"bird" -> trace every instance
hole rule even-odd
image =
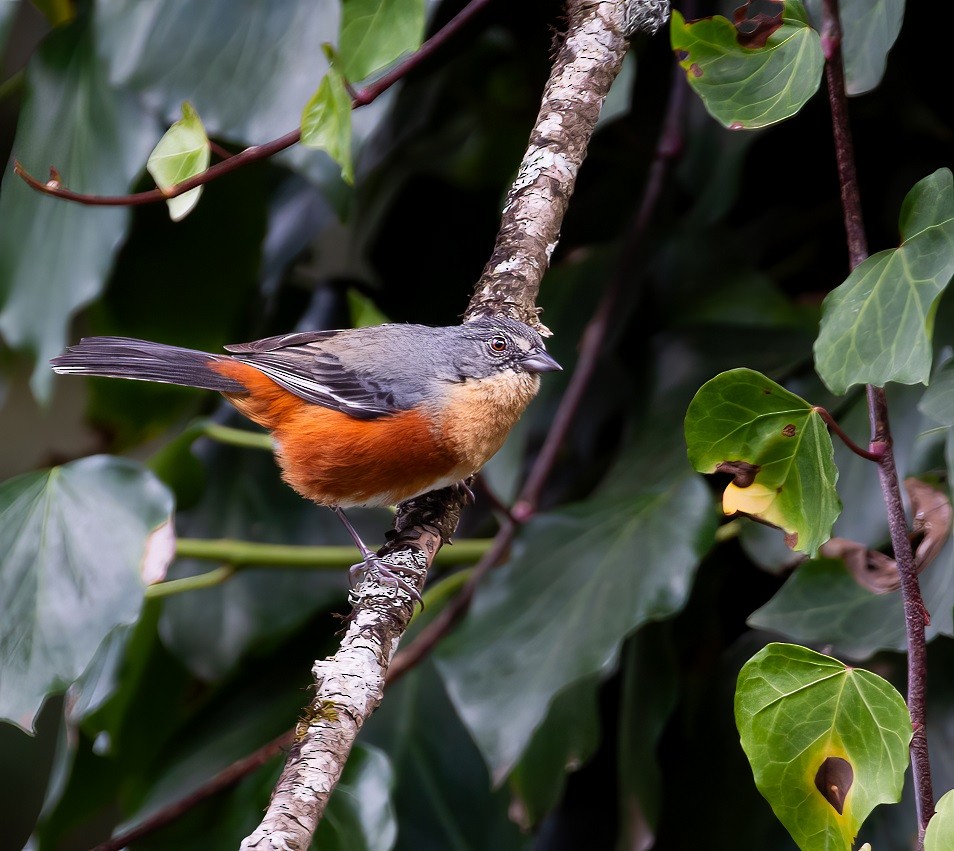
[[[301,331],[223,347],[226,353],[212,353],[133,338],[113,336],[86,337],[50,362],[58,374],[111,377],[166,383],[218,391],[243,415],[272,434],[275,456],[285,482],[304,497],[335,512],[363,557],[351,570],[352,584],[360,574],[372,571],[420,601],[420,593],[389,569],[360,537],[343,510],[351,507],[393,505],[434,490],[466,482],[496,453],[540,387],[540,374],[561,369],[535,328],[506,316],[483,316],[452,326],[393,323],[349,329]]]

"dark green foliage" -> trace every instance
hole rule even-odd
[[[830,410],[857,442],[867,446],[867,412],[853,375],[823,385],[812,360],[825,296],[849,277],[828,106],[815,57],[789,120],[749,133],[724,129],[694,94],[687,100],[683,144],[643,234],[632,230],[677,68],[667,33],[634,39],[635,83],[611,93],[617,112],[593,138],[539,301],[563,375],[546,377],[542,391],[484,477],[496,494],[509,502],[537,455],[577,359],[583,327],[612,285],[621,292],[600,342],[599,364],[541,496],[541,511],[519,534],[506,564],[488,578],[464,623],[384,697],[319,837],[324,847],[421,849],[734,848],[792,851],[792,842],[755,786],[732,719],[736,680],[747,660],[773,641],[793,641],[873,669],[904,692],[898,595],[873,598],[831,562],[800,563],[776,530],[721,516],[723,481],[695,474],[687,462],[682,419],[699,387],[726,370],[756,370],[806,403]],[[9,390],[0,413],[0,541],[17,543],[18,526],[3,512],[27,486],[87,469],[63,455],[96,451],[130,456],[108,464],[152,488],[116,506],[59,500],[67,527],[91,513],[113,529],[96,533],[104,571],[137,522],[141,540],[175,498],[177,535],[290,544],[346,544],[332,517],[287,490],[267,453],[194,439],[188,425],[199,415],[238,426],[215,395],[147,384],[53,378],[45,359],[85,333],[123,334],[205,349],[302,328],[342,326],[370,304],[391,320],[449,324],[459,319],[493,243],[499,212],[534,120],[563,9],[555,0],[493,5],[388,96],[350,115],[354,186],[342,181],[341,131],[324,150],[300,147],[209,184],[189,217],[173,225],[164,204],[124,210],[79,207],[31,193],[7,167],[0,198],[0,381]],[[0,731],[3,810],[19,814],[0,846],[20,849],[32,828],[38,849],[84,849],[163,807],[291,727],[307,702],[311,659],[333,652],[346,605],[342,571],[249,569],[214,587],[144,602],[141,593],[74,642],[89,650],[73,668],[52,672],[27,702],[30,716],[47,694],[36,741],[11,726]],[[75,19],[47,33],[29,2],[16,22],[0,3],[0,50],[42,35],[22,84],[0,87],[0,139],[41,180],[52,163],[70,188],[105,194],[149,189],[145,160],[188,99],[214,143],[234,151],[293,131],[329,67],[320,44],[338,42],[338,4],[302,1],[78,3]],[[849,86],[870,92],[850,103],[869,250],[894,250],[922,220],[903,201],[920,180],[942,195],[953,127],[945,55],[923,38],[935,23],[929,4],[911,4],[894,48],[890,23],[850,33]],[[953,450],[949,367],[925,398],[922,385],[889,388],[900,475],[919,475],[946,489]],[[233,848],[255,824],[279,768],[276,759],[134,848]],[[844,506],[833,533],[884,550],[888,536],[875,468],[834,441],[837,493]],[[953,569],[950,545],[922,576],[933,620],[930,664],[950,670]],[[935,266],[926,322],[917,323],[918,381],[950,357],[954,311]],[[954,784],[954,697],[943,673],[928,678],[937,797]],[[909,794],[898,807],[877,807],[860,832],[880,850],[909,844],[915,818]],[[498,526],[480,485],[456,537],[492,537]],[[14,545],[0,553],[0,590],[7,618],[22,605],[5,583],[24,555]],[[788,2],[793,31],[815,54],[814,7]],[[355,513],[365,540],[380,542],[391,518],[382,511]],[[414,33],[383,26],[379,56],[405,49]],[[461,3],[428,4],[430,34],[461,7]],[[169,574],[178,578],[217,566],[180,559]],[[28,405],[27,381],[50,408]],[[421,4],[383,3],[414,16]]]

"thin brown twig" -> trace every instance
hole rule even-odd
[[[215,141],[210,139],[209,143],[211,151],[221,160],[226,160],[231,159],[234,154],[230,151]]]
[[[247,756],[231,764],[189,794],[164,807],[129,830],[114,836],[94,847],[91,851],[118,851],[172,823],[186,812],[213,796],[228,789],[281,753],[286,752],[294,740],[294,730],[289,730]]]
[[[459,621],[467,611],[478,587],[489,572],[496,567],[508,550],[519,526],[508,519],[501,526],[490,548],[476,565],[467,582],[458,594],[450,600],[437,616],[419,632],[414,641],[396,653],[387,671],[386,686],[390,686],[427,657],[436,645]]]
[[[887,511],[889,531],[901,586],[907,643],[907,703],[913,730],[910,748],[912,773],[919,834],[916,851],[923,849],[925,831],[934,811],[934,795],[927,741],[926,714],[927,653],[925,632],[929,617],[921,592],[893,451],[886,396],[883,388],[868,385],[866,389],[872,433],[872,442],[882,442],[886,448],[878,464],[879,478]]]
[[[251,146],[211,166],[203,172],[164,190],[156,189],[119,196],[89,194],[73,191],[63,186],[58,172],[51,166],[49,181],[44,181],[29,173],[18,160],[14,160],[14,172],[36,191],[65,200],[90,206],[137,206],[160,202],[176,197],[254,162],[269,158],[299,142],[302,136],[299,128],[261,145]],[[455,35],[478,13],[493,0],[472,0],[463,9],[433,36],[376,80],[356,92],[352,100],[352,110],[369,104],[385,91],[416,68]]]
[[[885,447],[878,461],[879,478],[887,511],[888,525],[901,585],[907,644],[907,704],[913,728],[910,752],[918,827],[917,851],[923,850],[925,830],[934,810],[934,797],[926,734],[926,695],[927,661],[925,630],[929,617],[922,598],[893,451],[886,396],[883,388],[868,384],[866,389],[871,427],[871,444]],[[868,257],[853,147],[847,116],[847,100],[842,62],[841,35],[838,0],[825,0],[822,38],[826,62],[826,78],[833,124],[836,156],[851,269],[855,268]]]
[[[879,462],[884,456],[885,448],[883,444],[872,442],[872,449],[866,450],[857,444],[841,427],[828,410],[820,406],[813,406],[812,410],[819,415],[828,426],[842,441],[851,451],[861,457],[874,462]]]
[[[480,584],[510,547],[519,527],[536,512],[543,487],[551,472],[597,366],[619,298],[637,258],[645,231],[648,227],[662,191],[665,176],[673,160],[681,153],[683,136],[682,125],[688,88],[684,74],[676,67],[664,121],[639,208],[633,222],[616,272],[583,334],[577,365],[565,391],[542,448],[531,469],[516,501],[509,520],[502,525],[491,547],[480,561],[460,593],[420,632],[412,643],[398,651],[390,667],[387,680],[389,686],[429,655],[439,642],[460,620],[467,611]]]
[[[853,150],[853,145],[847,113],[847,100],[841,48],[841,32],[838,7],[838,0],[825,0],[821,39],[825,60],[826,81],[828,90],[843,212],[848,245],[850,268],[854,268],[868,257],[868,249],[863,222],[859,187]]]

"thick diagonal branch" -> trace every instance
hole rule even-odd
[[[535,299],[557,241],[566,209],[604,99],[627,50],[627,37],[637,29],[653,32],[667,20],[668,2],[650,0],[572,0],[568,3],[566,36],[556,56],[529,145],[503,212],[500,230],[491,257],[477,285],[465,319],[487,314],[504,314],[538,325]],[[388,666],[409,619],[412,603],[401,590],[368,581],[359,589],[352,618],[340,650],[333,658],[315,663],[317,693],[280,778],[262,824],[243,844],[242,849],[306,849],[363,723],[380,702]],[[437,550],[456,528],[461,506],[461,493],[450,490],[400,505],[392,537],[384,551],[388,563],[408,567],[420,586]]]
[[[494,249],[475,288],[465,319],[488,314],[503,314],[538,326],[536,299],[540,283],[558,241],[565,212],[605,98],[620,69],[628,44],[627,39],[637,28],[653,32],[668,18],[668,3],[650,2],[576,2],[568,3],[568,28],[554,64],[520,169],[508,195]]]

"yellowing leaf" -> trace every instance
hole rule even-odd
[[[876,804],[900,800],[912,729],[904,699],[888,682],[869,671],[848,667],[838,660],[795,645],[771,643],[745,664],[740,672],[735,699],[736,722],[759,789],[802,851],[849,851],[861,825]]]
[[[812,554],[830,537],[832,526],[841,508],[835,488],[837,477],[830,436],[820,416],[809,403],[759,373],[744,368],[721,373],[700,388],[686,412],[685,431],[689,460],[697,471],[705,473],[730,473],[734,478],[723,496],[723,509],[727,514],[742,512],[786,531],[792,548]]]
[[[740,487],[732,481],[726,488],[723,495],[723,512],[727,515],[742,513],[760,518],[793,534],[797,534],[797,528],[787,528],[784,511],[777,506],[778,491],[757,482],[747,487]]]

